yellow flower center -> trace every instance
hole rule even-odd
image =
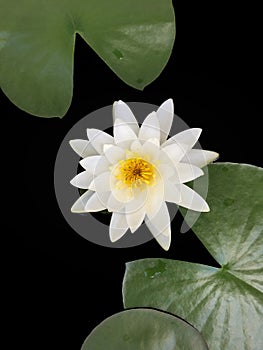
[[[134,187],[136,188],[142,186],[143,184],[150,185],[154,185],[155,183],[156,173],[154,165],[145,160],[141,158],[130,158],[125,160],[121,160],[119,163],[118,171],[115,177],[122,182],[122,183],[130,188]]]

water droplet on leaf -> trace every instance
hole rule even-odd
[[[122,60],[124,57],[122,53],[122,52],[117,49],[114,49],[112,53],[114,54],[117,59]]]
[[[127,334],[126,333],[123,337],[123,339],[126,343],[127,342],[130,340],[130,336]]]
[[[145,269],[144,274],[147,277],[152,279],[162,274],[166,269],[166,265],[162,260],[158,260],[158,261],[154,267]]]
[[[225,206],[230,206],[236,201],[234,199],[230,198],[226,198],[223,203],[224,203]]]
[[[140,78],[139,78],[135,81],[139,84],[142,84],[144,80]]]

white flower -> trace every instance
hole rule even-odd
[[[197,128],[185,130],[167,139],[172,124],[174,113],[173,100],[169,99],[161,105],[157,111],[148,115],[140,128],[129,106],[120,100],[113,105],[114,137],[97,129],[87,129],[88,140],[71,140],[70,144],[76,153],[83,158],[80,163],[85,170],[74,177],[71,181],[72,185],[87,190],[73,205],[71,211],[76,213],[100,211],[106,209],[113,213],[110,224],[110,238],[113,243],[121,238],[129,228],[133,232],[137,230],[144,220],[149,229],[158,242],[165,250],[169,249],[171,239],[170,216],[165,202],[172,202],[178,205],[200,212],[210,211],[208,205],[201,196],[184,184],[204,174],[201,168],[218,157],[218,153],[196,149],[192,149],[200,136],[201,130]]]

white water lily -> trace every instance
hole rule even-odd
[[[130,229],[134,233],[144,221],[150,231],[158,242],[165,250],[169,249],[171,238],[170,216],[165,202],[172,202],[180,206],[199,212],[209,212],[209,207],[205,200],[197,193],[184,184],[197,178],[204,174],[201,168],[218,157],[218,153],[197,149],[192,149],[199,137],[202,130],[198,128],[189,129],[168,138],[174,115],[174,108],[172,98],[162,104],[157,111],[149,114],[140,127],[128,105],[121,101],[115,102],[113,106],[113,117],[114,127],[112,136],[98,129],[87,129],[88,140],[71,140],[70,144],[75,152],[83,159],[79,162],[85,170],[74,177],[71,181],[72,185],[87,190],[73,205],[71,211],[78,213],[99,211],[106,209],[112,213],[109,231],[112,243],[118,240]]]

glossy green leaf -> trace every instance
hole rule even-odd
[[[262,330],[263,318],[263,169],[252,166],[227,163],[217,163],[209,166],[209,188],[207,200],[212,210],[208,213],[202,214],[192,229],[221,266],[220,268],[173,260],[159,259],[147,259],[128,263],[124,280],[123,294],[125,307],[153,307],[168,311],[182,317],[195,326],[204,336],[211,350],[263,350],[263,334]],[[174,241],[176,249],[176,237],[172,237]]]
[[[149,309],[134,309],[121,312],[110,317],[97,326],[87,338],[82,346],[81,350],[100,350],[104,349],[111,350],[176,350],[208,350],[207,346],[200,333],[189,324],[179,318],[160,311]]]
[[[158,76],[168,61],[173,45],[175,33],[175,19],[171,0],[142,0],[138,1],[130,0],[44,0],[0,0],[0,86],[13,103],[30,113],[40,116],[50,117],[55,116],[63,116],[69,107],[72,98],[73,82],[73,60],[75,36],[77,32],[118,76],[128,84],[138,89],[142,89]],[[98,79],[103,85],[103,77],[98,75]]]

